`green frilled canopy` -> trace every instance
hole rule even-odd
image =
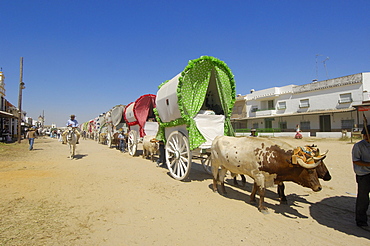
[[[226,64],[222,61],[216,58],[208,56],[203,56],[194,60],[190,60],[188,64],[183,71],[172,79],[161,84],[157,93],[157,107],[155,111],[159,125],[159,130],[157,134],[157,139],[166,141],[164,128],[181,125],[186,125],[189,135],[190,150],[197,148],[206,141],[196,126],[194,118],[202,109],[210,109],[216,114],[225,116],[224,129],[224,135],[233,136],[234,132],[230,120],[230,118],[236,97],[234,76]]]

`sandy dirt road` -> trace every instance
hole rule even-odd
[[[68,160],[69,148],[54,139],[42,138],[35,140],[35,151],[27,151],[27,141],[22,141],[22,150],[12,155],[1,155],[0,163],[0,245],[370,245],[370,232],[356,227],[354,221],[354,210],[356,187],[350,156],[352,145],[347,141],[311,139],[296,140],[292,139],[283,139],[295,146],[316,143],[321,150],[330,149],[325,161],[333,178],[327,182],[322,181],[323,190],[317,193],[293,183],[286,183],[288,205],[280,205],[275,186],[268,189],[265,201],[270,213],[266,215],[259,212],[256,206],[249,203],[252,179],[248,178],[246,187],[234,187],[228,175],[226,189],[228,194],[223,196],[212,191],[212,179],[196,161],[193,165],[189,179],[185,182],[175,180],[169,176],[167,169],[141,157],[133,157],[90,140],[83,140],[77,147],[77,160]]]

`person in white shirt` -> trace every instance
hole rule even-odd
[[[75,119],[75,115],[71,115],[69,120],[67,121],[66,126],[68,127],[72,127],[77,128],[79,125],[77,120]],[[62,144],[66,144],[67,140],[66,142],[66,137],[68,130],[66,130],[62,133],[62,137],[63,139]],[[75,131],[75,132],[77,136],[77,143],[75,144],[79,144],[80,134],[78,130]]]

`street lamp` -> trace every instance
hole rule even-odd
[[[18,107],[19,112],[18,119],[17,131],[18,139],[18,143],[21,143],[21,129],[22,113],[22,109],[21,104],[22,106],[22,90],[25,89],[25,84],[23,81],[23,57],[21,57],[20,60],[20,79],[19,90]]]

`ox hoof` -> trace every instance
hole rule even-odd
[[[259,211],[264,214],[269,214],[269,212],[267,208],[258,208]]]
[[[287,201],[288,200],[280,200],[280,205],[284,205],[288,204]]]

